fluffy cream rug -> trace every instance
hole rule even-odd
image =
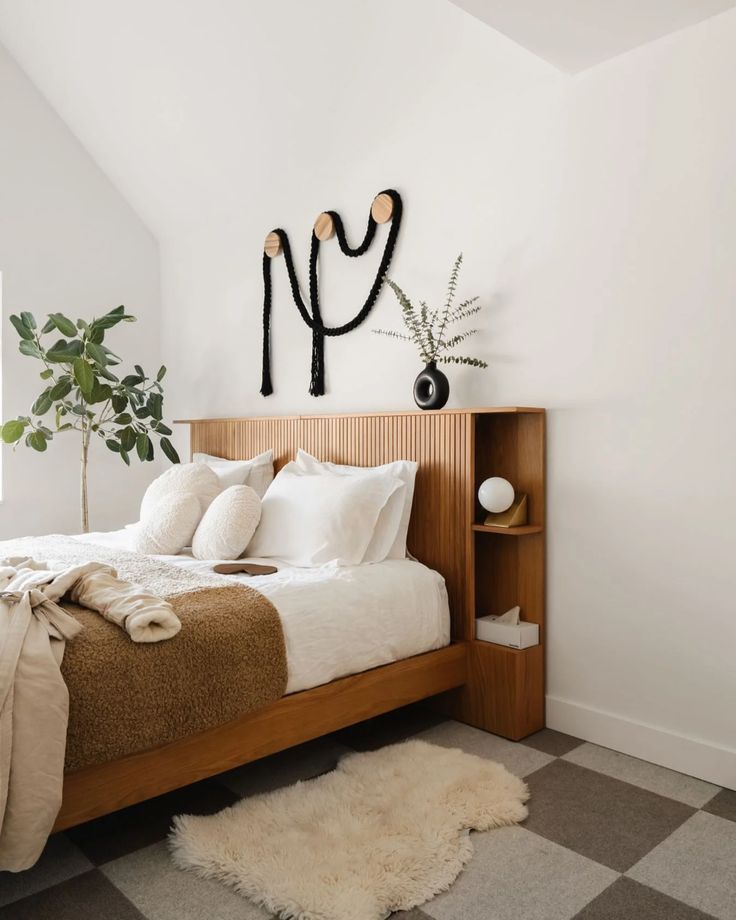
[[[485,830],[522,821],[526,816],[527,786],[501,765],[457,750],[413,740],[372,752],[349,755],[331,773],[277,791],[248,798],[214,816],[177,816],[170,839],[173,858],[178,867],[194,869],[201,877],[219,879],[286,920],[383,920],[391,911],[412,909],[450,886],[474,852],[467,829]]]

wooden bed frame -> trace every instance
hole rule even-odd
[[[322,459],[367,467],[399,459],[415,459],[419,464],[408,544],[414,556],[445,576],[450,602],[453,641],[450,647],[420,655],[284,697],[262,709],[206,732],[114,761],[85,768],[65,776],[63,803],[53,830],[67,828],[416,701],[442,694],[443,708],[465,721],[517,738],[543,726],[543,657],[541,645],[527,657],[510,648],[511,655],[486,659],[474,638],[476,591],[475,565],[478,512],[475,496],[477,475],[491,462],[496,473],[507,477],[530,495],[533,520],[544,521],[544,410],[514,408],[190,421],[191,449],[232,459],[247,458],[272,447],[277,470],[294,457],[299,446]],[[523,582],[532,584],[536,620],[542,624],[544,598],[526,573]],[[531,554],[543,592],[543,544]],[[479,463],[476,452],[480,444],[489,452]],[[541,535],[542,525],[523,529]],[[493,698],[489,707],[482,705],[487,694]]]

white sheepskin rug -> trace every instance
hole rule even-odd
[[[459,751],[412,740],[373,752],[353,754],[343,758],[332,773],[273,792],[248,798],[212,816],[176,816],[170,842],[174,863],[209,879],[218,879],[285,920],[382,920],[394,911],[412,909],[450,886],[474,852],[468,829],[486,830],[523,821],[528,812],[524,804],[529,794],[525,783],[499,764]]]

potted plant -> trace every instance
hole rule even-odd
[[[385,278],[386,282],[394,292],[399,302],[406,333],[393,330],[375,329],[376,333],[412,343],[418,348],[421,359],[426,365],[416,378],[414,385],[414,400],[421,409],[441,409],[449,399],[449,381],[443,372],[437,367],[437,363],[458,364],[480,368],[487,368],[487,363],[481,359],[457,355],[452,353],[459,344],[478,332],[475,328],[451,334],[455,324],[480,312],[482,308],[476,296],[454,306],[458,278],[463,259],[462,252],[455,261],[449,280],[446,298],[443,306],[431,310],[424,301],[420,301],[418,311],[413,305],[402,289],[391,279]]]
[[[121,322],[135,322],[135,316],[126,314],[122,305],[89,322],[80,319],[75,323],[60,313],[49,314],[46,322],[39,332],[34,315],[26,311],[9,318],[20,338],[19,349],[22,354],[38,361],[44,366],[39,374],[45,386],[33,403],[29,414],[4,423],[0,431],[3,442],[17,446],[21,441],[34,450],[44,452],[56,433],[75,431],[80,439],[80,505],[82,531],[89,532],[89,520],[87,479],[90,442],[93,436],[103,439],[107,447],[129,465],[131,455],[136,455],[140,461],[151,461],[154,457],[153,435],[158,438],[163,453],[174,463],[179,463],[179,457],[169,438],[172,432],[163,422],[163,379],[167,369],[162,365],[154,379],[149,378],[138,364],[134,366],[134,372],[120,379],[111,369],[122,360],[104,344],[106,333]],[[45,335],[55,334],[54,344],[46,344]]]

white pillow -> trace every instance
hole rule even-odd
[[[204,463],[216,473],[223,489],[233,485],[248,485],[256,492],[259,497],[263,497],[274,476],[273,465],[273,450],[270,449],[248,460],[229,460],[204,453],[193,453],[194,462]]]
[[[224,490],[212,503],[203,516],[197,528],[192,541],[192,551],[195,558],[211,560],[233,560],[238,558],[244,551],[255,532],[261,518],[261,500],[253,489],[246,485],[234,485]]]
[[[199,497],[194,492],[172,491],[164,496],[152,506],[148,507],[145,514],[135,529],[133,539],[134,547],[137,552],[145,554],[176,555],[190,544],[201,517],[201,505]]]
[[[311,567],[334,561],[341,565],[352,565],[361,563],[373,535],[377,519],[389,498],[401,486],[397,477],[378,474],[371,476],[306,475],[293,463],[289,463],[276,476],[262,501],[261,522],[246,551],[248,557],[276,557],[297,566]]]
[[[411,515],[415,481],[418,465],[416,461],[402,460],[392,462],[376,467],[359,467],[320,461],[305,451],[298,449],[296,463],[299,468],[309,474],[328,473],[353,476],[381,472],[390,474],[397,478],[404,484],[404,488],[395,492],[387,503],[378,520],[374,537],[367,550],[364,562],[377,562],[386,559],[403,559],[407,557],[407,537]]]
[[[141,502],[140,517],[142,521],[160,500],[170,494],[183,491],[196,494],[200,502],[200,517],[222,489],[215,473],[206,465],[199,463],[174,464],[152,482],[146,491]]]

